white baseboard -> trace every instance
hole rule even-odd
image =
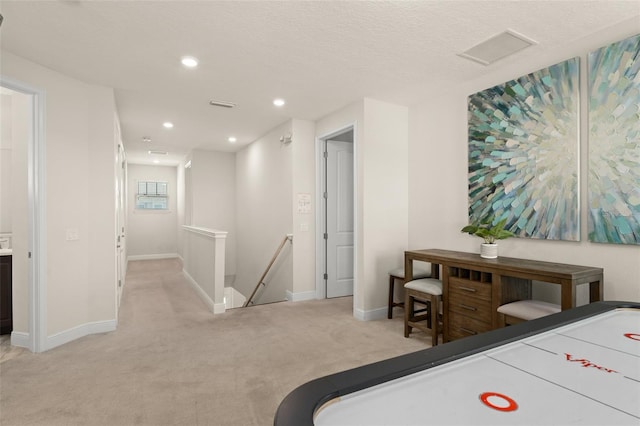
[[[187,280],[207,306],[211,312],[215,314],[224,313],[226,310],[224,303],[220,303],[216,304],[209,296],[190,275],[187,271],[183,269],[183,274]]]
[[[359,309],[354,309],[354,317],[359,320],[366,321],[377,320],[387,318],[388,307],[384,307],[366,311]]]
[[[30,343],[30,337],[29,333],[12,331],[11,334],[11,345],[26,348],[32,350]]]
[[[286,292],[286,296],[287,300],[296,302],[298,301],[315,300],[316,298],[316,291],[311,291],[294,293],[288,290]]]
[[[49,350],[88,335],[104,333],[114,331],[116,330],[117,322],[115,319],[111,320],[100,321],[83,324],[47,337],[44,346],[43,351]]]
[[[158,254],[140,255],[136,255],[128,256],[127,261],[144,260],[151,260],[164,259],[177,258],[181,257],[176,253],[166,253],[162,254]]]
[[[235,288],[225,286],[224,290],[224,294],[225,308],[227,309],[231,309],[235,308],[242,307],[246,301],[246,297],[242,293],[238,292]]]
[[[226,311],[226,307],[224,303],[216,303],[218,304],[214,304],[213,311],[214,314],[218,314],[225,313]]]

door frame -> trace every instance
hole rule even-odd
[[[116,118],[115,123],[115,133],[118,139],[116,141],[117,148],[116,165],[116,245],[116,262],[117,266],[116,287],[116,322],[118,319],[122,295],[124,290],[127,267],[126,225],[127,207],[127,177],[126,154],[124,144],[120,138],[120,129],[119,122]]]
[[[29,303],[28,308],[28,336],[12,332],[11,339],[12,345],[26,347],[33,352],[41,352],[46,349],[46,224],[46,188],[45,115],[45,92],[19,81],[0,75],[0,86],[30,96],[29,105],[29,119],[30,133],[27,151],[28,207],[28,249],[30,257],[28,272]]]
[[[324,161],[324,148],[326,141],[353,129],[353,193],[354,237],[353,306],[355,312],[356,301],[359,289],[358,282],[358,269],[359,235],[358,186],[358,170],[357,166],[358,142],[357,122],[353,122],[316,137],[315,147],[316,151],[316,227],[316,299],[326,299],[326,281],[324,278],[324,273],[326,265],[326,246],[324,238],[326,215],[325,203],[323,195],[325,178]]]

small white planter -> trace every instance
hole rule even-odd
[[[481,252],[480,256],[483,258],[492,259],[494,259],[498,257],[498,245],[494,243],[494,244],[481,243]]]

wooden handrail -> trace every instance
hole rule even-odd
[[[268,273],[270,269],[275,262],[277,258],[285,244],[287,240],[292,241],[293,235],[291,234],[287,234],[276,251],[269,264],[261,277],[258,282],[251,295],[247,300],[243,306],[244,307],[248,307],[256,293],[261,284],[267,286],[263,281]]]

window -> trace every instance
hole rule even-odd
[[[138,188],[136,202],[136,209],[155,210],[164,210],[168,209],[168,205],[167,182],[160,182],[140,181],[138,184]]]

